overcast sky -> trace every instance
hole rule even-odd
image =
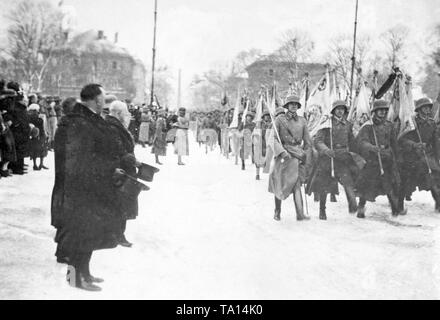
[[[180,67],[183,71],[184,82],[188,83],[193,74],[207,70],[214,62],[230,59],[240,51],[256,47],[270,54],[279,44],[280,33],[289,28],[300,28],[308,30],[316,43],[316,56],[322,54],[327,46],[329,38],[340,33],[352,33],[355,7],[355,0],[191,0],[158,0],[158,28],[157,51],[159,65],[168,64],[175,75]],[[64,0],[65,5],[74,6],[77,12],[78,30],[101,29],[112,39],[114,32],[119,31],[120,43],[148,64],[151,60],[154,0]],[[411,29],[411,41],[416,44],[433,24],[440,21],[440,0],[359,0],[359,35],[368,34],[375,37],[388,28],[402,22]],[[11,6],[16,0],[0,0],[3,8]],[[54,4],[58,4],[59,0],[51,0]]]

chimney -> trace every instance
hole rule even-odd
[[[98,40],[100,40],[104,39],[104,31],[100,30],[98,32]]]
[[[118,42],[119,34],[117,31],[114,36],[114,43],[117,44]]]

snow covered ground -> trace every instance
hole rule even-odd
[[[0,299],[349,299],[440,299],[440,215],[434,213],[432,199],[428,193],[418,193],[408,205],[410,215],[396,219],[391,218],[385,196],[376,203],[368,205],[366,221],[349,215],[343,193],[338,198],[339,202],[328,204],[328,222],[318,220],[318,204],[308,199],[312,221],[296,222],[292,199],[283,202],[282,222],[273,221],[273,196],[267,192],[268,175],[263,175],[261,181],[255,181],[255,169],[249,163],[246,172],[232,162],[220,156],[218,150],[207,155],[195,143],[191,143],[191,156],[185,159],[186,167],[177,167],[177,160],[170,146],[161,171],[149,185],[151,190],[140,195],[140,213],[137,220],[128,222],[126,237],[135,244],[131,249],[119,247],[115,249],[95,252],[92,259],[91,269],[93,274],[106,279],[101,293],[89,293],[69,287],[65,280],[66,267],[55,262],[54,230],[50,225],[50,199],[54,178],[53,152],[46,161],[52,170],[44,172],[33,172],[31,166],[28,175],[0,180]],[[137,148],[136,153],[143,162],[154,163],[149,149]]]

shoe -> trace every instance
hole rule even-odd
[[[331,193],[330,200],[332,203],[336,203],[337,201],[336,195],[332,194]]]
[[[403,216],[407,215],[408,211],[408,209],[405,209],[401,211],[397,214]]]
[[[41,169],[48,170],[49,170],[49,168],[43,165],[40,165],[39,167],[41,171]]]
[[[349,208],[349,214],[351,215],[357,213],[358,209],[357,205],[356,207]]]
[[[37,166],[33,166],[33,170],[36,171],[40,171],[41,169],[41,168]]]
[[[275,208],[274,220],[279,221],[281,220],[280,215],[281,211],[276,209]]]
[[[320,210],[320,212],[319,219],[322,220],[327,220],[327,218],[325,210]]]
[[[357,213],[357,218],[364,219],[365,217],[366,208],[364,207],[359,207]]]
[[[10,177],[11,175],[9,171],[10,170],[0,170],[0,176],[3,177]]]
[[[156,164],[160,165],[164,165],[160,162],[156,162]]]
[[[84,276],[85,281],[89,283],[103,283],[104,281],[104,279],[92,276],[93,275],[86,275],[88,276]]]
[[[12,173],[16,175],[23,175],[28,173],[23,170],[13,170]]]
[[[298,216],[297,214],[297,221],[306,221],[312,219],[308,216],[304,216],[306,215]]]
[[[186,164],[182,163],[178,163],[179,166],[184,166]]]
[[[120,246],[130,248],[134,245],[133,244],[129,242],[125,239],[126,240],[120,240],[119,243]]]
[[[260,176],[258,175],[256,175],[256,180],[260,180]]]
[[[88,283],[82,275],[79,282],[76,287],[76,288],[84,290],[93,292],[97,292],[102,291],[102,288],[93,284],[94,283],[89,282]]]
[[[66,279],[70,286],[76,288],[88,291],[94,292],[98,292],[102,290],[101,288],[97,286],[90,282],[87,282],[85,277],[81,274],[76,274],[76,269],[72,266],[69,265],[68,270],[66,275]]]

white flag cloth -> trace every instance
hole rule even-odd
[[[358,95],[355,99],[353,106],[350,111],[347,119],[353,123],[353,132],[356,137],[360,130],[364,125],[371,124],[371,119],[370,98],[367,89],[363,83],[362,84]]]
[[[256,110],[256,115],[253,121],[254,123],[261,121],[262,116],[263,112],[263,97],[261,94],[260,96],[257,103]]]
[[[398,80],[399,82],[399,87],[400,107],[399,111],[400,127],[398,139],[399,139],[404,135],[409,132],[415,130],[416,128],[414,121],[415,106],[412,97],[412,90],[411,85],[407,94],[404,82],[402,80]]]
[[[245,109],[243,113],[242,119],[242,123],[245,123],[246,121],[246,117],[249,111],[249,107],[250,103],[249,104],[249,99],[246,100],[246,105]]]
[[[237,128],[239,123],[238,122],[238,118],[241,104],[241,100],[240,95],[238,92],[236,104],[234,110],[233,118],[231,124],[230,123],[230,128]]]
[[[327,71],[325,76],[320,81],[312,92],[307,102],[308,126],[309,131],[311,137],[314,137],[318,131],[324,128],[331,128],[331,118],[330,116],[331,112],[331,108],[332,100],[331,102],[330,79],[329,72]]]

